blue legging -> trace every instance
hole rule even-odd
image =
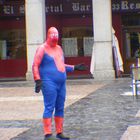
[[[43,118],[51,118],[53,114],[54,110],[55,110],[54,116],[63,117],[64,117],[64,106],[66,94],[66,84],[65,82],[61,83],[57,83],[50,81],[46,80],[48,81],[43,81],[42,84],[43,84],[42,86],[42,90],[44,101],[44,109]]]

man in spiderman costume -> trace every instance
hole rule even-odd
[[[44,107],[43,120],[44,136],[44,140],[69,140],[70,138],[64,135],[63,132],[64,109],[64,105],[66,94],[66,72],[72,72],[75,70],[86,70],[87,68],[84,64],[72,65],[68,65],[64,63],[64,59],[63,52],[61,48],[58,44],[59,34],[58,35],[58,30],[54,27],[50,27],[47,34],[47,39],[44,44],[38,47],[38,48],[35,55],[32,68],[35,82],[35,92],[38,93],[42,90],[42,92],[44,100]],[[52,128],[52,117],[54,111],[54,116],[56,132],[56,136],[55,138],[52,134],[51,126]]]

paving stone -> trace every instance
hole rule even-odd
[[[41,125],[42,119],[43,105],[43,101],[41,93],[39,94],[34,93],[34,83],[26,82],[20,81],[22,82],[6,82],[0,83],[0,128],[1,132],[0,133],[4,138],[5,134],[6,134],[6,137],[10,139],[16,136],[16,135],[12,135],[12,133],[5,133],[9,128],[10,131],[13,127],[13,130],[21,128],[26,128],[31,129],[34,125],[36,129],[39,125],[42,129],[42,124]],[[76,80],[72,81],[70,79],[67,83],[67,98],[65,107],[71,105],[80,99],[83,98],[94,91],[103,86],[104,86],[104,84],[98,83],[93,84],[91,80],[86,80],[82,81]],[[20,133],[15,133],[18,135]],[[42,132],[42,136],[43,138],[43,136]],[[78,90],[81,89],[80,91]],[[43,132],[42,130],[40,131]]]
[[[75,92],[81,91],[81,87],[85,86],[83,90],[85,92],[89,90],[89,93],[78,100],[77,100],[65,108],[64,134],[65,133],[71,136],[71,140],[126,140],[130,140],[127,138],[133,138],[139,135],[139,129],[131,126],[140,126],[140,118],[135,116],[139,110],[140,102],[140,97],[130,96],[124,96],[123,93],[132,91],[130,86],[131,82],[130,78],[124,78],[111,81],[100,81],[94,82],[86,80],[81,82],[79,81],[72,81],[68,82],[69,88],[76,85],[76,89],[72,89],[71,93],[75,94]],[[43,135],[42,124],[40,120],[32,120],[27,122],[23,120],[18,123],[16,127],[28,127],[29,128],[26,132],[22,133],[15,137],[10,140],[43,140]],[[95,85],[100,83],[104,86],[99,86],[96,90],[92,91],[91,88]],[[70,100],[77,98],[77,96],[73,96]],[[5,128],[3,120],[1,123]],[[132,140],[140,140],[138,139],[129,139]],[[11,123],[7,122],[9,125]],[[53,127],[53,132],[55,131]],[[16,119],[15,122],[16,124]],[[54,126],[54,121],[53,124]]]

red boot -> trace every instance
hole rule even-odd
[[[44,140],[59,140],[55,137],[53,137],[52,132],[52,119],[50,118],[44,118],[43,120],[44,134]]]
[[[55,121],[56,133],[58,134],[55,136],[61,140],[69,140],[70,138],[64,135],[63,132],[63,120],[65,120],[61,117],[55,117]]]
[[[52,119],[50,118],[44,118],[43,121],[44,135],[51,134],[52,134]]]
[[[55,125],[57,135],[58,133],[62,133],[63,131],[63,120],[65,120],[61,117],[56,117],[54,118],[55,120]]]

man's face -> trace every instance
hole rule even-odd
[[[51,47],[55,47],[58,43],[59,36],[58,33],[57,29],[53,27],[51,27],[48,31],[48,36],[49,44]]]

